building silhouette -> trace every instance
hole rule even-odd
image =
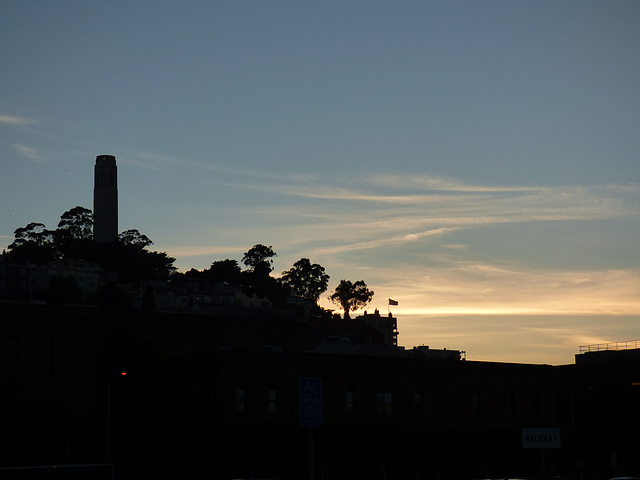
[[[310,468],[315,468],[315,478],[342,480],[507,478],[515,473],[531,479],[558,476],[586,480],[630,475],[640,471],[640,441],[635,433],[640,425],[640,341],[582,349],[573,364],[559,366],[468,361],[460,357],[460,351],[394,347],[368,341],[377,339],[372,328],[365,333],[365,319],[348,321],[339,333],[352,343],[331,346],[317,340],[338,330],[322,321],[234,312],[218,315],[141,312],[74,306],[0,302],[0,447],[0,478],[29,478],[52,471],[50,465],[75,465],[77,469],[95,468],[94,480],[114,478],[98,468],[114,465],[119,478],[186,478],[208,470],[210,479],[253,477],[293,480],[306,477]],[[301,423],[300,379],[319,379],[322,385],[322,423],[311,431]],[[309,436],[314,436],[314,463],[309,462]],[[537,438],[551,434],[559,439],[551,444]],[[77,478],[57,472],[54,478]]]
[[[98,242],[111,242],[117,240],[118,230],[118,201],[117,178],[117,169],[115,156],[109,155],[100,155],[96,157],[94,184],[94,206],[93,210],[94,218],[94,239]]]
[[[640,340],[581,347],[574,364],[560,366],[468,361],[461,350],[400,347],[397,318],[374,311],[347,321],[332,316],[312,315],[301,298],[277,304],[242,291],[242,287],[195,276],[176,284],[157,281],[130,285],[127,293],[111,287],[99,264],[66,258],[41,265],[11,261],[4,253],[0,258],[0,478],[5,479],[42,478],[106,480],[144,478],[169,479],[200,476],[223,480],[240,476],[297,480],[305,477],[338,480],[434,479],[465,480],[476,478],[561,478],[583,480],[628,476],[640,471],[640,440],[636,434],[640,425]],[[94,237],[97,242],[114,242],[118,233],[117,169],[114,155],[96,157],[94,197]],[[312,379],[320,384],[319,425],[301,421],[309,403],[301,381]],[[87,298],[99,297],[94,304],[73,304],[67,283],[51,289],[53,277],[72,280]],[[48,289],[47,302],[31,302],[33,293]]]

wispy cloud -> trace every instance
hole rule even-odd
[[[27,118],[22,117],[3,114],[0,114],[0,123],[15,125],[19,125],[30,124],[35,123],[35,121]]]
[[[507,212],[526,211],[541,215],[562,210],[564,216],[580,213],[584,215],[608,215],[621,205],[621,197],[640,194],[640,185],[549,186],[510,186],[469,184],[453,179],[429,175],[372,174],[363,176],[355,183],[351,180],[308,173],[284,173],[265,170],[235,168],[211,160],[184,158],[143,151],[129,151],[121,161],[137,166],[190,177],[195,183],[222,186],[250,191],[321,200],[357,202],[364,204],[373,204],[405,206],[441,207],[447,211],[466,211],[473,214],[492,206],[490,214],[499,209],[503,214]],[[572,209],[567,213],[567,206]]]
[[[356,192],[334,195],[330,188],[320,203],[312,189],[323,189],[322,184],[307,187],[297,185],[293,191],[285,186],[273,186],[271,191],[283,195],[283,205],[278,207],[258,205],[234,210],[234,215],[248,219],[269,219],[264,229],[268,230],[270,225],[276,225],[286,243],[306,244],[316,252],[324,254],[374,248],[405,243],[433,237],[435,231],[443,236],[465,229],[475,229],[500,225],[532,225],[545,222],[588,221],[619,218],[636,219],[640,216],[637,206],[638,192],[631,189],[621,194],[619,190],[602,187],[590,188],[578,187],[541,188],[534,191],[499,193],[410,196],[404,197],[404,203],[384,203],[389,197],[372,195],[360,195]],[[307,198],[308,201],[287,202],[286,197],[291,195]]]
[[[484,217],[486,223],[512,221],[532,221],[575,218],[580,219],[610,218],[614,216],[640,216],[637,200],[628,203],[627,198],[636,198],[640,192],[640,187],[636,185],[579,186],[491,188],[457,184],[447,181],[440,184],[439,180],[426,177],[414,179],[412,185],[429,185],[433,182],[441,186],[436,191],[424,191],[399,188],[400,182],[394,182],[394,189],[381,189],[377,187],[377,176],[369,184],[366,178],[356,186],[341,184],[340,180],[314,178],[310,180],[298,176],[287,181],[266,181],[264,176],[257,176],[255,181],[247,180],[250,175],[245,173],[241,180],[221,182],[215,179],[209,183],[277,195],[336,202],[349,202],[350,209],[377,209],[377,217],[384,213],[395,214],[392,210],[379,210],[393,206],[400,208],[397,212],[406,215],[449,216],[459,218],[466,216],[475,220]],[[201,177],[200,182],[208,182]]]
[[[310,250],[313,255],[329,255],[347,252],[357,250],[370,249],[400,245],[410,242],[414,242],[427,237],[438,237],[452,232],[457,229],[451,228],[437,228],[415,233],[390,236],[383,236],[373,239],[348,243],[344,243],[337,245],[320,247]]]
[[[22,155],[37,163],[42,163],[46,161],[46,157],[38,150],[34,148],[22,144],[16,143],[12,144],[12,148],[17,152]]]
[[[480,258],[473,233],[481,229],[487,234],[493,226],[510,226],[518,231],[531,231],[535,243],[537,224],[620,219],[637,221],[640,216],[639,202],[640,186],[635,184],[520,187],[483,186],[430,176],[377,175],[365,176],[355,184],[349,180],[311,175],[236,170],[206,163],[138,152],[130,158],[144,168],[167,169],[193,182],[194,187],[214,185],[246,190],[249,201],[238,205],[227,205],[222,213],[205,205],[195,213],[203,227],[196,237],[205,239],[200,246],[186,244],[167,247],[168,253],[197,268],[206,268],[210,261],[224,257],[240,258],[250,245],[237,246],[237,239],[254,238],[255,232],[249,225],[261,224],[260,242],[271,243],[280,254],[277,271],[283,270],[303,255],[326,266],[332,278],[360,274],[374,258],[376,264],[367,273],[367,283],[382,296],[401,300],[400,315],[631,315],[640,312],[637,288],[640,283],[640,272],[631,265],[629,270],[570,270],[536,267],[523,255],[519,264],[510,263],[499,255]],[[222,214],[228,228],[225,232],[204,226],[218,224]],[[264,194],[269,195],[269,202],[262,201]]]
[[[434,176],[377,174],[366,177],[366,180],[373,185],[381,187],[399,189],[414,189],[440,191],[461,192],[513,192],[532,191],[541,190],[537,187],[515,187],[493,186],[471,185],[462,183],[456,180]]]

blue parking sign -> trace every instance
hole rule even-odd
[[[322,386],[320,378],[299,378],[299,416],[300,426],[305,426],[310,427],[322,425]]]

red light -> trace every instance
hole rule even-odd
[[[127,372],[126,371],[122,371],[121,374],[122,376],[126,376],[127,374]]]

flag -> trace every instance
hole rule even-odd
[[[398,305],[398,301],[394,300],[389,298],[388,300],[388,304],[391,306],[396,306]]]

